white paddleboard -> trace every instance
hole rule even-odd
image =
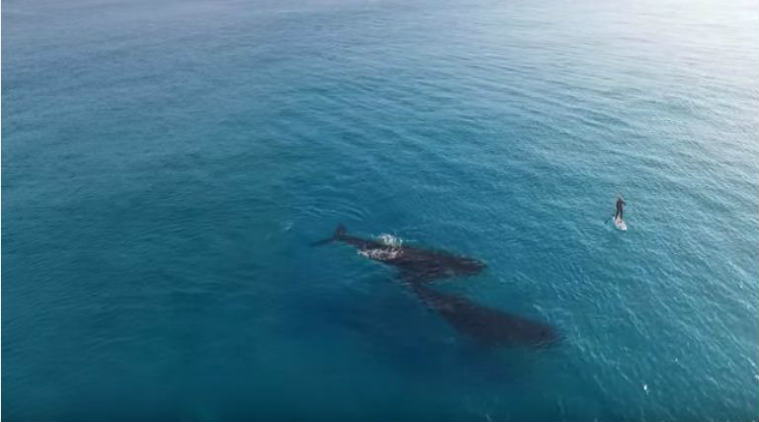
[[[616,227],[620,230],[625,231],[627,230],[627,226],[624,220],[623,219],[618,217],[619,218],[613,218],[613,221]]]

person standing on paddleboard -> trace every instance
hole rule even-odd
[[[622,197],[621,196],[617,198],[616,207],[616,212],[614,217],[615,221],[617,218],[622,219],[623,219],[623,210],[625,203]]]

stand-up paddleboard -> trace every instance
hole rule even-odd
[[[613,218],[614,225],[620,230],[625,231],[627,230],[627,226],[625,222],[622,218],[618,217],[617,218]]]

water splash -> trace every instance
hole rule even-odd
[[[377,237],[380,241],[380,242],[388,246],[399,248],[403,245],[403,239],[394,235],[388,234],[383,233]]]

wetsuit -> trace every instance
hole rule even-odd
[[[616,203],[616,212],[614,218],[618,218],[622,219],[623,217],[623,208],[625,204],[624,200],[620,198],[619,198]]]

